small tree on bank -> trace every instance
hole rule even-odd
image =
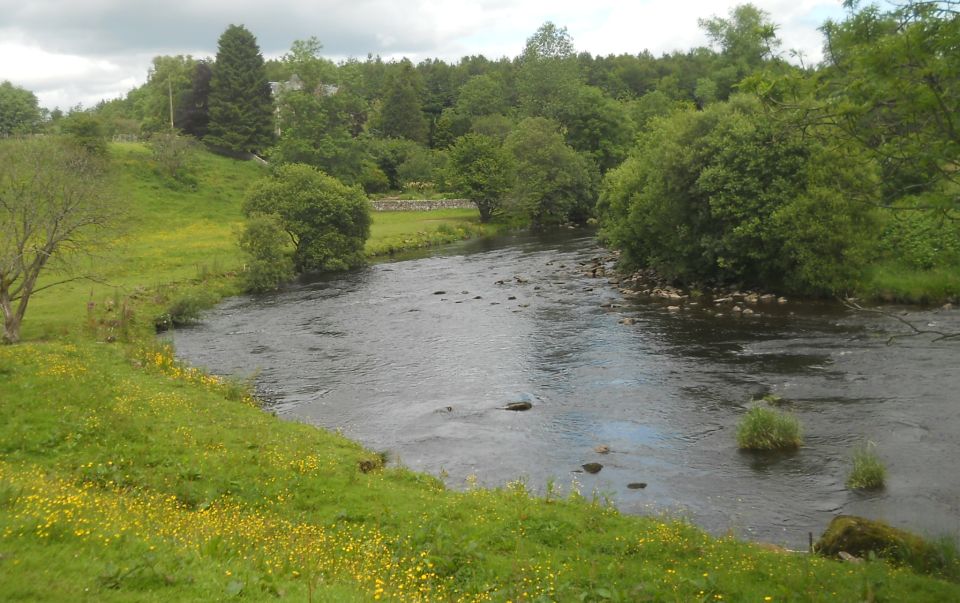
[[[488,222],[500,208],[504,197],[512,186],[512,168],[511,161],[495,138],[479,134],[469,134],[458,139],[450,151],[450,163],[451,181],[456,191],[477,205],[482,222]]]
[[[313,167],[303,164],[288,164],[276,168],[271,176],[255,184],[249,193],[244,205],[244,211],[247,216],[262,215],[276,215],[282,228],[288,235],[294,246],[294,266],[299,272],[341,270],[359,267],[365,263],[364,244],[370,233],[371,221],[369,203],[360,189],[349,187]]]
[[[54,139],[0,140],[0,307],[4,320],[2,341],[9,344],[20,341],[21,325],[32,295],[48,285],[37,287],[40,274],[55,262],[90,248],[98,231],[106,225],[114,209],[108,201],[101,184],[102,164],[93,155]]]

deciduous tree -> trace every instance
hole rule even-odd
[[[97,157],[74,146],[52,138],[0,141],[0,307],[4,320],[2,342],[15,344],[20,338],[21,325],[33,294],[56,283],[37,286],[42,273],[65,269],[65,260],[91,247],[116,210],[101,184],[102,166]]]
[[[41,120],[41,114],[36,96],[30,91],[14,85],[10,81],[0,82],[0,137],[33,132],[39,127]]]
[[[472,201],[478,208],[482,222],[488,222],[500,209],[503,199],[512,186],[512,162],[496,139],[480,134],[468,134],[458,139],[450,151],[449,158],[450,162],[451,182],[457,192]]]

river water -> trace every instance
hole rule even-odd
[[[548,483],[609,497],[626,513],[682,516],[712,532],[805,549],[809,531],[818,536],[836,513],[856,514],[883,520],[929,536],[960,535],[960,372],[957,360],[960,343],[932,342],[929,336],[886,341],[903,328],[890,318],[854,312],[833,303],[766,304],[755,317],[714,316],[698,309],[672,313],[658,300],[628,300],[604,280],[585,276],[582,264],[605,252],[581,232],[547,237],[518,236],[464,243],[436,250],[426,257],[378,264],[362,271],[300,283],[276,295],[232,298],[204,316],[201,325],[175,331],[174,340],[179,357],[222,375],[256,375],[256,384],[278,416],[337,430],[411,468],[442,476],[451,487],[463,487],[469,476],[492,487],[520,478],[541,492]],[[736,426],[753,398],[767,393],[781,395],[804,426],[805,445],[793,454],[741,453],[735,445]],[[867,494],[848,491],[844,484],[855,444],[872,441],[889,472],[885,490]],[[960,332],[960,311],[911,310],[904,316],[919,325]],[[524,413],[501,410],[506,403],[526,400],[534,406]],[[596,475],[579,471],[589,461],[604,465]],[[623,317],[637,318],[633,326],[618,323]]]

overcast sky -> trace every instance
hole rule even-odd
[[[519,55],[527,38],[546,20],[568,28],[577,50],[602,55],[651,51],[656,55],[706,44],[696,19],[726,14],[743,0],[417,0],[95,0],[0,0],[0,78],[37,93],[41,106],[66,108],[118,97],[145,81],[150,61],[156,55],[190,54],[196,57],[215,56],[218,37],[229,24],[243,24],[255,34],[266,58],[282,56],[293,40],[316,36],[323,42],[325,55],[335,60],[379,54],[385,58],[441,58],[452,62],[465,55],[482,54],[490,58]],[[767,11],[778,26],[784,49],[801,49],[810,63],[820,60],[822,39],[817,29],[828,18],[842,16],[841,0],[753,0],[753,4]]]

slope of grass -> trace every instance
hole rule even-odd
[[[148,317],[167,296],[204,290],[213,297],[234,287],[230,275],[200,274],[194,264],[210,256],[190,244],[203,239],[210,255],[222,252],[222,271],[237,266],[228,222],[238,220],[239,180],[256,178],[257,167],[210,157],[197,193],[179,193],[153,187],[139,147],[114,148],[118,161],[128,161],[117,185],[130,194],[130,255],[105,254],[101,268],[123,286],[124,298],[102,301],[114,291],[105,287],[88,313],[88,291],[69,287],[38,298],[40,315],[31,314],[33,341],[0,349],[0,601],[174,601],[241,600],[352,601],[636,601],[959,600],[960,586],[872,562],[852,566],[809,556],[770,551],[730,538],[713,538],[681,521],[622,516],[599,499],[569,491],[535,499],[520,482],[499,490],[447,491],[437,479],[383,465],[379,455],[339,436],[305,425],[283,422],[257,408],[244,388],[181,365],[151,335]],[[118,322],[129,322],[115,344],[104,343]],[[404,236],[400,217],[391,217],[394,236]],[[201,208],[203,199],[223,205]],[[420,227],[426,215],[409,218]]]

